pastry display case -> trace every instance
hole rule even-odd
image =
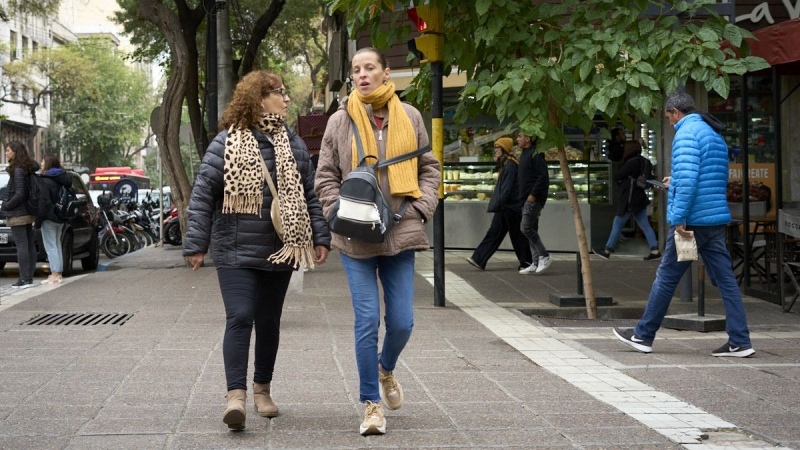
[[[445,242],[445,247],[452,249],[471,249],[476,247],[487,231],[493,216],[487,209],[498,175],[495,164],[490,162],[462,162],[458,163],[445,163],[443,167]],[[590,245],[596,244],[595,239],[602,245],[607,237],[613,221],[614,209],[611,203],[611,164],[607,162],[591,161],[570,161],[569,166]],[[549,251],[578,251],[577,239],[574,233],[564,233],[564,224],[573,224],[573,214],[568,199],[563,175],[558,161],[547,161],[550,181],[548,200],[540,218],[540,233]],[[507,237],[500,248],[504,250],[512,250],[510,242]],[[428,223],[428,234],[432,239],[432,224]]]

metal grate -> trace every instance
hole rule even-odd
[[[99,325],[116,325],[121,326],[125,324],[129,319],[133,317],[133,313],[47,313],[49,314],[38,315],[21,324],[24,325],[61,325],[65,326],[70,325],[86,326]]]

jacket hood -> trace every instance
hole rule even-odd
[[[44,172],[42,175],[50,177],[55,177],[65,173],[67,172],[62,168],[51,168]]]
[[[704,112],[696,112],[696,114],[700,115],[703,120],[715,131],[721,134],[726,128],[725,124],[711,114]]]

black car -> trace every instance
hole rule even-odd
[[[87,186],[78,174],[67,171],[73,181],[73,187],[76,191],[79,205],[79,215],[67,223],[63,230],[62,241],[64,265],[63,274],[68,277],[73,271],[73,263],[75,259],[80,259],[84,270],[94,270],[98,267],[99,259],[99,247],[98,232],[96,224],[97,218],[97,209],[89,194]],[[0,213],[0,270],[9,262],[17,262],[16,248],[12,238],[10,228],[6,223],[5,213]],[[38,262],[47,262],[47,255],[42,240],[40,230],[37,229],[35,235]],[[3,169],[0,173],[0,203],[4,200],[6,188],[11,176]]]

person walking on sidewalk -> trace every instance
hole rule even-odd
[[[647,217],[647,207],[650,201],[644,188],[637,186],[635,179],[644,173],[646,180],[653,179],[652,163],[641,155],[642,147],[638,141],[630,140],[625,143],[621,167],[614,178],[619,188],[616,201],[617,209],[613,222],[612,229],[605,246],[602,250],[592,249],[594,253],[605,259],[609,259],[621,235],[622,229],[632,215],[644,234],[651,252],[642,259],[647,260],[652,260],[660,258],[661,254],[658,249],[658,241]]]
[[[397,362],[411,335],[413,323],[415,252],[431,248],[423,224],[433,216],[438,203],[438,188],[442,174],[438,162],[431,152],[381,169],[378,173],[380,189],[394,212],[407,198],[411,203],[398,223],[393,226],[382,243],[370,243],[344,237],[334,232],[332,244],[339,252],[350,289],[354,314],[355,352],[359,378],[359,400],[367,405],[360,428],[361,435],[382,434],[386,432],[386,422],[381,402],[391,411],[400,408],[404,401],[402,388],[395,375]],[[351,67],[355,89],[329,119],[322,141],[316,181],[316,189],[327,218],[338,197],[342,179],[359,164],[353,126],[357,128],[367,154],[373,154],[381,161],[413,151],[428,144],[429,139],[420,111],[398,99],[384,53],[374,48],[361,48],[352,56]],[[385,335],[380,353],[378,347],[381,309],[378,282],[379,277],[383,288],[385,311]]]
[[[222,420],[232,431],[245,428],[245,408],[249,349],[252,331],[255,325],[255,339],[253,389],[255,410],[263,417],[277,417],[279,410],[271,396],[273,373],[279,345],[281,313],[292,271],[325,263],[330,245],[330,234],[313,187],[314,175],[306,145],[284,122],[290,100],[281,77],[274,73],[258,70],[249,73],[237,84],[230,103],[222,116],[221,125],[228,128],[219,133],[209,146],[198,171],[187,209],[187,228],[182,253],[195,271],[199,269],[211,245],[226,315],[226,326],[223,341],[223,355],[227,385],[227,406]],[[273,201],[279,201],[283,235],[279,235],[271,219],[270,209]],[[279,198],[273,198],[266,177],[272,177]]]
[[[8,165],[6,170],[10,175],[5,198],[2,204],[2,211],[6,216],[6,223],[10,227],[12,238],[15,244],[20,276],[19,280],[12,285],[13,288],[25,289],[33,286],[33,278],[35,270],[37,255],[34,238],[33,224],[36,218],[27,210],[26,203],[29,193],[30,185],[29,176],[39,170],[39,164],[31,158],[24,144],[19,141],[12,141],[5,146],[5,154]]]
[[[42,239],[48,258],[49,266],[51,273],[41,284],[59,284],[63,279],[62,274],[64,266],[62,247],[62,237],[65,221],[57,216],[51,207],[46,217],[36,217],[35,228],[41,228]],[[72,179],[61,166],[60,160],[56,154],[46,154],[42,161],[42,177],[47,186],[49,196],[53,205],[58,204],[60,187],[72,188]]]
[[[746,357],[755,353],[751,342],[741,295],[733,272],[730,255],[726,245],[726,228],[731,219],[727,203],[726,192],[728,176],[728,147],[720,133],[725,127],[713,116],[695,111],[695,104],[692,97],[682,92],[674,92],[665,99],[665,116],[676,130],[672,150],[672,176],[664,179],[668,192],[667,219],[670,225],[663,257],[657,271],[643,316],[633,329],[614,328],[613,332],[619,340],[641,352],[650,354],[655,336],[665,317],[676,287],[685,272],[691,265],[691,261],[678,261],[675,248],[674,232],[688,238],[694,234],[698,251],[711,278],[719,288],[726,313],[726,330],[729,340],[721,347],[711,352],[714,357]]]
[[[551,257],[543,243],[539,233],[539,218],[547,200],[549,184],[549,176],[543,152],[536,153],[535,143],[531,136],[519,132],[517,139],[518,146],[522,149],[519,161],[518,177],[520,200],[524,202],[522,209],[521,231],[528,239],[532,255],[532,265],[519,270],[519,274],[538,274],[547,269],[551,263]]]
[[[494,142],[494,154],[498,167],[498,177],[487,210],[494,215],[490,227],[485,236],[474,251],[471,257],[467,259],[468,263],[481,270],[485,270],[487,262],[500,246],[508,233],[511,243],[519,263],[518,270],[527,268],[532,262],[532,256],[527,237],[521,233],[521,210],[523,202],[519,195],[519,189],[517,181],[519,161],[512,151],[514,141],[508,137],[503,137]]]

